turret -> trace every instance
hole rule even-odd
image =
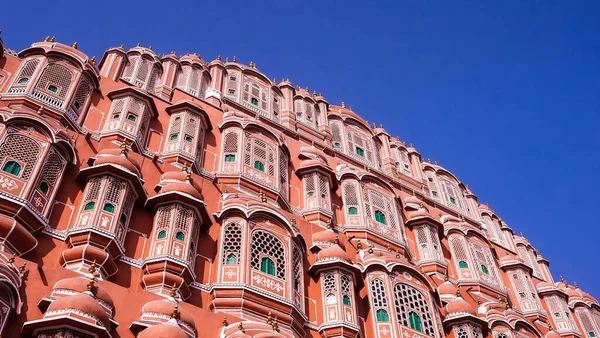
[[[220,107],[223,97],[224,84],[227,72],[223,63],[219,54],[219,56],[208,65],[211,77],[211,81],[208,89],[206,92],[205,97],[208,102],[212,104]]]

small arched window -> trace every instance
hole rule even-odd
[[[113,116],[113,120],[116,120],[120,118],[120,114],[114,114]]]
[[[487,266],[483,265],[481,265],[481,269],[484,274],[489,274],[489,270],[488,270]]]
[[[254,168],[263,172],[265,171],[264,163],[263,163],[260,161],[255,161],[254,164]]]
[[[115,209],[114,205],[110,204],[111,203],[106,203],[105,205],[104,203],[103,210],[110,213],[114,213],[114,209]]]
[[[237,264],[237,256],[235,254],[231,253],[228,255],[227,256],[225,264],[228,265],[233,265]]]
[[[18,84],[24,84],[28,83],[29,79],[30,78],[24,77],[20,79],[19,78]]]
[[[176,239],[182,241],[185,239],[185,236],[183,232],[180,231],[176,233]]]
[[[274,261],[267,257],[263,257],[261,260],[260,269],[261,272],[266,273],[270,275],[275,276],[275,266]]]
[[[385,225],[386,223],[386,217],[384,213],[379,210],[376,210],[375,213],[375,220],[380,223]]]
[[[47,194],[48,190],[49,190],[49,186],[47,182],[43,181],[41,183],[40,181],[39,189],[42,193]]]
[[[187,135],[185,137],[185,141],[190,143],[194,140],[193,139],[191,136]]]
[[[362,157],[364,157],[364,149],[360,148],[361,147],[356,147],[356,154]]]
[[[335,304],[337,302],[337,298],[336,298],[335,294],[331,293],[326,296],[326,300],[325,301],[326,305]]]
[[[411,312],[409,313],[409,317],[410,325],[411,329],[413,329],[417,331],[422,332],[421,318],[420,317],[416,312]]]
[[[389,315],[387,311],[383,309],[378,309],[376,312],[376,318],[377,322],[389,322]]]
[[[170,137],[170,141],[174,141],[178,139],[178,133],[174,133],[176,134],[172,134]]]
[[[20,164],[15,161],[7,161],[3,167],[3,171],[4,171],[10,174],[17,176],[20,174],[21,170],[22,169]]]
[[[357,215],[358,213],[358,209],[355,207],[349,207],[348,210],[348,214],[351,215]]]
[[[158,234],[157,239],[162,239],[166,238],[166,232],[165,230],[161,230]]]
[[[350,306],[351,304],[351,300],[349,296],[348,295],[344,295],[343,298],[343,304],[347,306]]]
[[[127,220],[127,216],[126,218],[125,214],[121,214],[120,218],[120,222],[123,224],[126,224]]]
[[[47,90],[53,93],[57,93],[58,91],[58,87],[54,85],[49,85],[47,89],[49,89]]]
[[[226,155],[225,156],[225,162],[235,162],[235,160],[236,156],[232,154],[228,154]]]
[[[131,114],[130,113],[127,117],[128,120],[132,122],[135,122],[137,118],[136,115]]]
[[[95,202],[89,202],[85,205],[84,210],[90,210],[94,209],[95,205]]]
[[[459,268],[468,268],[468,265],[466,261],[462,260],[460,261],[459,262]]]

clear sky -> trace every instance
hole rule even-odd
[[[594,296],[600,297],[599,219],[600,73],[600,2],[570,1],[278,1],[120,1],[90,1],[2,1],[0,24],[5,45],[18,51],[53,34],[59,42],[70,44],[77,40],[82,51],[100,58],[104,50],[112,46],[152,45],[156,52],[199,53],[205,60],[236,55],[239,63],[254,61],[269,78],[289,78],[293,83],[322,93],[329,102],[338,104],[343,101],[370,122],[384,125],[388,132],[415,146],[425,159],[430,158],[454,173],[518,233],[522,232],[550,263],[554,276],[564,275],[568,282],[575,281]]]

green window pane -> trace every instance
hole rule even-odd
[[[456,202],[455,198],[451,197],[450,196],[450,201],[452,204],[456,204]]]
[[[237,256],[234,254],[232,253],[228,255],[226,259],[226,264],[230,265],[237,264]]]
[[[225,162],[235,162],[235,160],[236,156],[232,154],[227,154],[229,155],[225,155]]]
[[[344,295],[343,298],[343,304],[349,306],[351,305],[351,301],[349,296],[348,295]]]
[[[128,120],[134,122],[135,122],[137,117],[135,115],[131,114],[130,113],[127,117]]]
[[[44,193],[44,194],[48,194],[47,193],[49,189],[48,183],[44,181],[42,181],[39,186],[40,191]]]
[[[178,135],[176,132],[174,135],[173,133],[170,137],[170,141],[173,141],[178,139]]]
[[[166,232],[167,231],[163,230],[159,232],[157,238],[157,239],[161,239],[166,238]]]
[[[460,262],[459,260],[459,268],[468,268],[468,265],[466,261],[461,260]]]
[[[254,168],[263,172],[265,171],[264,165],[263,163],[259,161],[255,161],[254,164]]]
[[[56,93],[58,92],[58,88],[55,86],[54,85],[50,85],[49,87],[48,85],[48,90],[51,92]]]
[[[275,276],[275,266],[274,261],[267,257],[263,257],[261,260],[260,271],[264,273],[266,273],[270,275]]]
[[[384,224],[386,224],[386,218],[382,211],[376,210],[375,213],[375,218],[377,222]]]
[[[382,309],[378,309],[376,312],[376,320],[379,322],[389,322],[389,316],[386,310]]]
[[[115,120],[119,119],[120,115],[121,114],[116,114],[114,115],[113,116],[114,121]]]
[[[4,171],[8,173],[13,175],[18,176],[21,171],[21,165],[18,163],[14,161],[9,161],[4,165],[3,170]]]
[[[489,274],[489,270],[488,270],[487,266],[483,265],[481,265],[481,269],[483,273],[488,274]]]
[[[185,137],[185,141],[188,142],[190,142],[191,143],[193,139],[191,136],[187,135]]]
[[[27,83],[29,79],[26,77],[19,79],[18,83],[21,84],[25,84]]]
[[[108,212],[113,213],[115,208],[114,205],[110,204],[111,203],[106,203],[103,208],[103,210]]]
[[[356,147],[356,154],[358,154],[360,156],[364,157],[364,150],[361,148],[360,147]]]
[[[413,329],[417,331],[422,332],[422,329],[421,320],[418,314],[414,312],[410,312],[409,315],[410,325],[411,329]]]
[[[348,214],[351,215],[357,215],[358,213],[358,209],[355,207],[349,207],[348,210]]]
[[[176,235],[176,239],[179,240],[183,241],[185,238],[185,236],[183,232],[177,232]]]
[[[340,143],[338,142],[334,142],[334,146],[335,148],[339,148],[340,147]]]
[[[257,99],[253,97],[252,99],[251,97],[251,104],[256,105],[254,106],[258,106],[258,102],[259,103],[258,99]]]
[[[90,210],[94,209],[95,205],[95,202],[89,202],[85,205],[84,210]]]

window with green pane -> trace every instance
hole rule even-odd
[[[358,213],[358,209],[355,207],[349,207],[348,210],[348,214],[351,215],[357,215]]]
[[[489,274],[489,270],[488,270],[487,266],[483,265],[481,265],[481,269],[484,274]]]
[[[236,156],[232,154],[229,154],[225,155],[225,162],[235,162]]]
[[[343,298],[343,304],[349,306],[351,305],[351,300],[349,296],[348,295],[344,295]]]
[[[21,170],[22,169],[20,164],[15,161],[7,161],[3,167],[3,171],[4,171],[10,174],[17,176],[20,174]]]
[[[261,272],[266,273],[270,275],[275,276],[275,263],[271,259],[267,257],[263,257],[261,260],[260,269]]]
[[[51,92],[56,93],[58,92],[58,87],[53,85],[49,85],[51,86],[48,86],[48,90]]]
[[[107,203],[103,206],[103,210],[108,212],[113,213],[115,208],[114,205],[110,204],[111,203]]]
[[[27,83],[29,79],[26,77],[19,79],[18,84],[25,84]]]
[[[178,133],[174,133],[176,134],[172,134],[170,137],[170,141],[174,141],[178,139]]]
[[[356,147],[356,154],[358,154],[360,156],[364,157],[364,150],[361,148],[360,147]]]
[[[191,143],[193,139],[191,136],[187,135],[185,137],[185,141]]]
[[[251,99],[251,104],[256,105],[254,106],[258,106],[259,100],[253,97]]]
[[[157,239],[162,239],[166,238],[166,232],[165,230],[161,230],[158,234]]]
[[[231,265],[237,264],[237,256],[235,254],[231,253],[227,256],[226,261],[226,263],[224,264]]]
[[[39,190],[45,194],[47,194],[48,190],[49,190],[49,186],[47,182],[43,181],[41,181],[39,186]]]
[[[417,331],[422,332],[422,327],[421,320],[420,316],[416,313],[415,312],[411,312],[409,313],[409,317],[410,325],[411,329],[413,329]]]
[[[260,161],[255,161],[254,164],[254,168],[263,172],[265,171],[264,163],[263,163]]]
[[[95,202],[89,202],[84,206],[84,210],[90,210],[94,209],[95,205]]]
[[[135,115],[131,114],[130,113],[127,117],[128,120],[132,122],[135,122],[137,118]]]
[[[180,231],[181,232],[177,232],[176,235],[176,239],[182,241],[186,238],[185,237],[184,233]]]
[[[468,268],[468,265],[466,261],[462,260],[460,261],[459,262],[459,268]]]
[[[376,210],[375,213],[375,220],[380,223],[382,224],[386,224],[386,217],[384,213],[379,210]]]
[[[376,312],[376,320],[379,322],[389,322],[389,315],[387,311],[383,309],[378,309]]]

